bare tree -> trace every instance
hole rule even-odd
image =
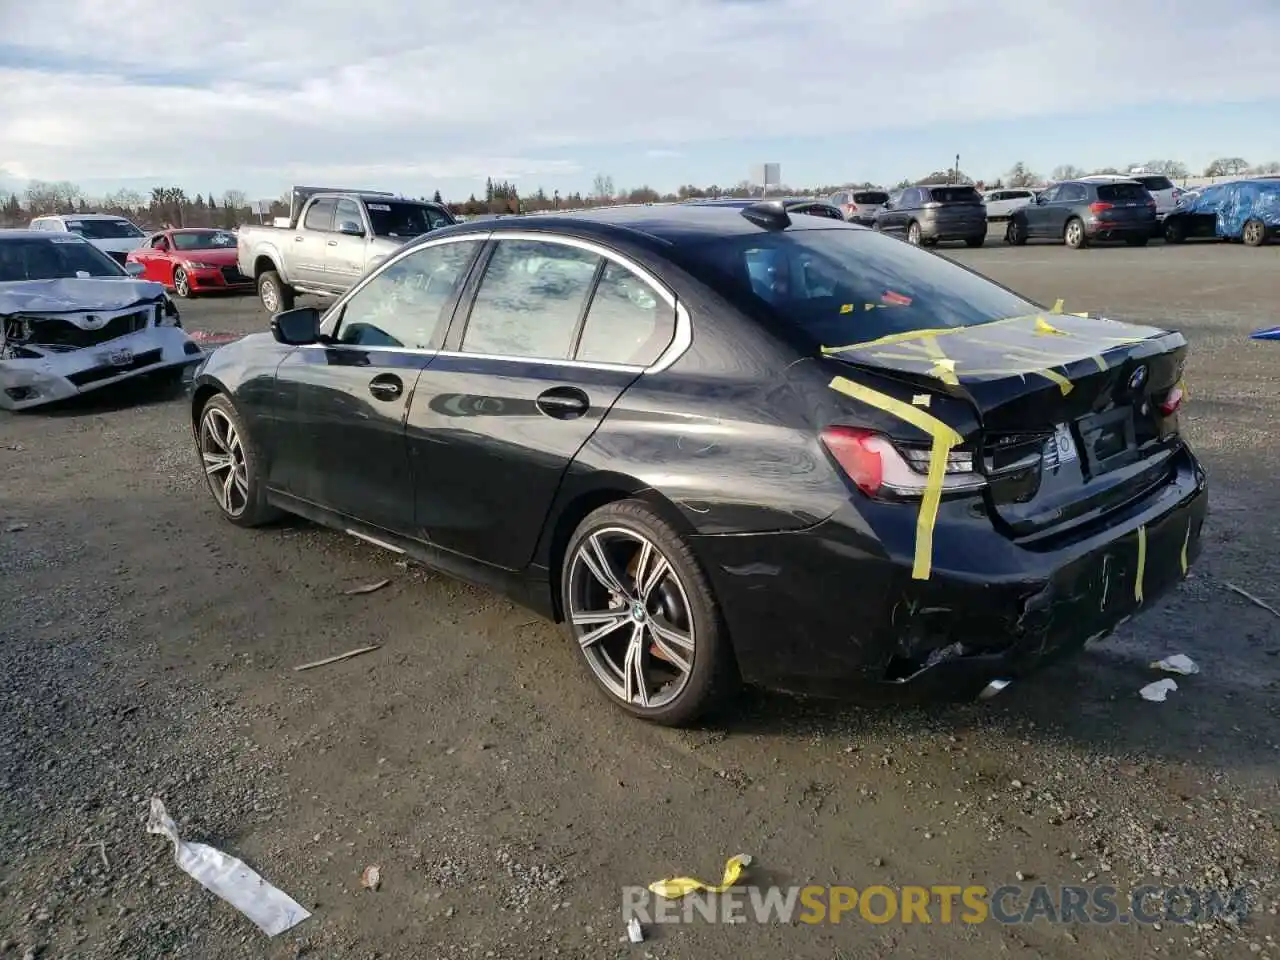
[[[1236,176],[1248,168],[1248,164],[1243,158],[1237,157],[1218,158],[1204,170],[1204,175],[1213,177],[1220,176]]]
[[[599,201],[608,201],[613,199],[615,195],[614,183],[611,176],[603,174],[597,174],[594,179],[592,193],[593,197]]]
[[[1032,186],[1042,178],[1034,172],[1023,162],[1019,160],[1007,174],[1006,178],[1010,187],[1023,188]]]
[[[1185,179],[1189,174],[1186,165],[1178,161],[1157,159],[1148,161],[1143,165],[1149,173],[1162,174],[1172,178]]]
[[[1054,168],[1052,175],[1052,179],[1056,181],[1061,181],[1077,179],[1085,175],[1083,169],[1073,164],[1063,164]]]
[[[1264,175],[1280,174],[1280,161],[1270,161],[1254,166],[1251,172],[1255,174]]]

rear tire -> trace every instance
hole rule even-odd
[[[1087,245],[1087,238],[1085,234],[1083,222],[1079,218],[1073,217],[1067,221],[1064,230],[1064,241],[1067,247],[1074,249],[1084,249]]]
[[[588,515],[573,534],[561,562],[561,601],[566,627],[596,685],[612,703],[636,717],[667,726],[688,726],[719,704],[739,685],[740,679],[721,612],[703,568],[685,538],[641,501],[629,500],[607,504]],[[597,639],[582,642],[594,632]],[[642,620],[629,611],[642,612]],[[604,583],[611,579],[617,589]]]
[[[201,409],[196,429],[197,449],[210,492],[221,513],[232,523],[245,528],[259,527],[277,519],[283,514],[267,502],[265,482],[258,469],[263,459],[233,404],[225,394],[215,394]]]
[[[973,248],[978,248],[984,245],[986,237],[985,236],[979,236],[966,238],[965,242],[968,247]]]
[[[1252,247],[1260,247],[1267,242],[1267,232],[1265,224],[1261,221],[1256,219],[1245,222],[1242,232],[1242,240],[1245,245]]]
[[[1146,236],[1133,236],[1131,237],[1127,237],[1125,242],[1129,245],[1135,247],[1145,247],[1148,243],[1150,238]]]
[[[920,246],[923,242],[920,226],[917,221],[912,221],[908,226],[906,236],[907,242],[913,245]]]
[[[292,288],[285,284],[277,272],[273,270],[267,270],[260,275],[258,281],[258,289],[260,300],[265,308],[273,314],[293,309],[296,295]]]

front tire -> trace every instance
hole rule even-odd
[[[201,411],[197,431],[197,446],[210,492],[223,515],[232,523],[247,528],[260,526],[279,518],[280,512],[267,503],[265,484],[258,468],[263,461],[233,404],[225,394],[217,394],[209,400]]]
[[[273,314],[293,309],[295,301],[295,291],[283,282],[277,271],[269,270],[262,273],[258,280],[258,289],[260,300],[265,308]]]
[[[908,243],[918,246],[922,245],[922,233],[918,222],[912,221],[908,226],[906,238]]]
[[[189,299],[192,295],[189,278],[186,272],[183,268],[179,267],[174,271],[173,278],[174,294],[180,298]]]
[[[1087,246],[1087,239],[1082,221],[1078,218],[1073,217],[1067,221],[1064,230],[1064,241],[1067,247],[1078,250]]]
[[[639,718],[667,726],[691,725],[724,699],[738,683],[737,669],[719,608],[704,571],[685,538],[641,501],[629,500],[607,504],[588,515],[573,534],[562,560],[561,599],[567,628],[597,685],[616,706]]]
[[[1015,219],[1011,219],[1006,232],[1006,239],[1009,244],[1017,246],[1024,246],[1028,241],[1028,236],[1026,226],[1020,221]]]
[[[1251,247],[1259,247],[1267,243],[1267,232],[1265,224],[1261,221],[1256,219],[1248,221],[1244,224],[1241,237],[1244,244]]]

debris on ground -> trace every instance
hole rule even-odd
[[[1280,611],[1271,605],[1249,592],[1234,584],[1228,582],[1224,584],[1227,588],[1249,600],[1256,605],[1270,612],[1275,616],[1280,617]]]
[[[1200,672],[1199,666],[1189,657],[1183,654],[1176,654],[1148,664],[1151,668],[1181,675],[1194,675]]]
[[[1178,689],[1176,682],[1171,679],[1161,679],[1143,687],[1139,690],[1139,694],[1143,699],[1153,702],[1165,702],[1168,693]]]
[[[697,879],[688,877],[678,877],[657,881],[649,885],[648,889],[656,895],[665,899],[680,899],[692,892],[703,891],[720,894],[734,886],[739,878],[743,869],[751,864],[752,860],[751,856],[746,854],[738,854],[728,859],[726,863],[722,880],[719,885],[711,885]]]
[[[146,832],[166,837],[173,843],[175,863],[208,890],[235,907],[268,936],[272,937],[289,929],[311,916],[310,912],[264,879],[241,861],[205,844],[184,841],[179,838],[175,823],[159,798],[152,798]]]
[[[381,880],[380,867],[376,865],[368,865],[364,870],[361,875],[360,881],[363,888],[376,892],[380,888]]]
[[[627,923],[627,932],[628,938],[631,943],[641,943],[644,939],[644,934],[639,919],[635,917],[631,917]]]
[[[13,523],[7,526],[6,532],[11,533],[15,533],[27,530],[29,525],[27,523],[19,522],[17,523]]]
[[[373,593],[387,586],[391,583],[391,579],[384,579],[379,581],[351,588],[344,591],[344,595],[361,595]]]
[[[294,667],[295,672],[308,670],[321,666],[342,661],[370,652],[380,649],[380,644],[355,649],[350,651],[323,659]]]

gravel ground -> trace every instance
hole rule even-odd
[[[1051,245],[944,252],[1045,302],[1181,327],[1192,342],[1186,428],[1211,473],[1213,505],[1204,558],[1181,589],[1104,643],[983,705],[886,709],[748,693],[723,726],[678,733],[624,719],[596,695],[562,634],[505,601],[302,522],[250,533],[221,522],[197,475],[183,403],[134,391],[109,402],[20,417],[0,414],[0,825],[0,957],[847,957],[1251,957],[1280,960],[1280,619],[1227,589],[1231,582],[1280,606],[1275,536],[1280,347],[1246,340],[1248,331],[1274,323],[1280,248],[1154,245],[1073,252]],[[754,855],[748,877],[760,884],[1106,883],[1249,887],[1253,911],[1244,925],[961,924],[685,925],[648,928],[644,945],[623,943],[622,887],[683,873],[713,880],[735,852]],[[183,835],[239,856],[315,914],[273,941],[179,870],[165,841],[143,830],[150,797],[163,798]],[[183,305],[189,328],[238,335],[265,325],[254,299],[239,297]],[[1188,653],[1203,667],[1161,705],[1138,699],[1152,658]],[[292,666],[374,642],[376,653],[300,674]],[[381,867],[381,889],[362,890],[359,875],[371,863]],[[342,590],[389,577],[389,587],[351,597]]]

